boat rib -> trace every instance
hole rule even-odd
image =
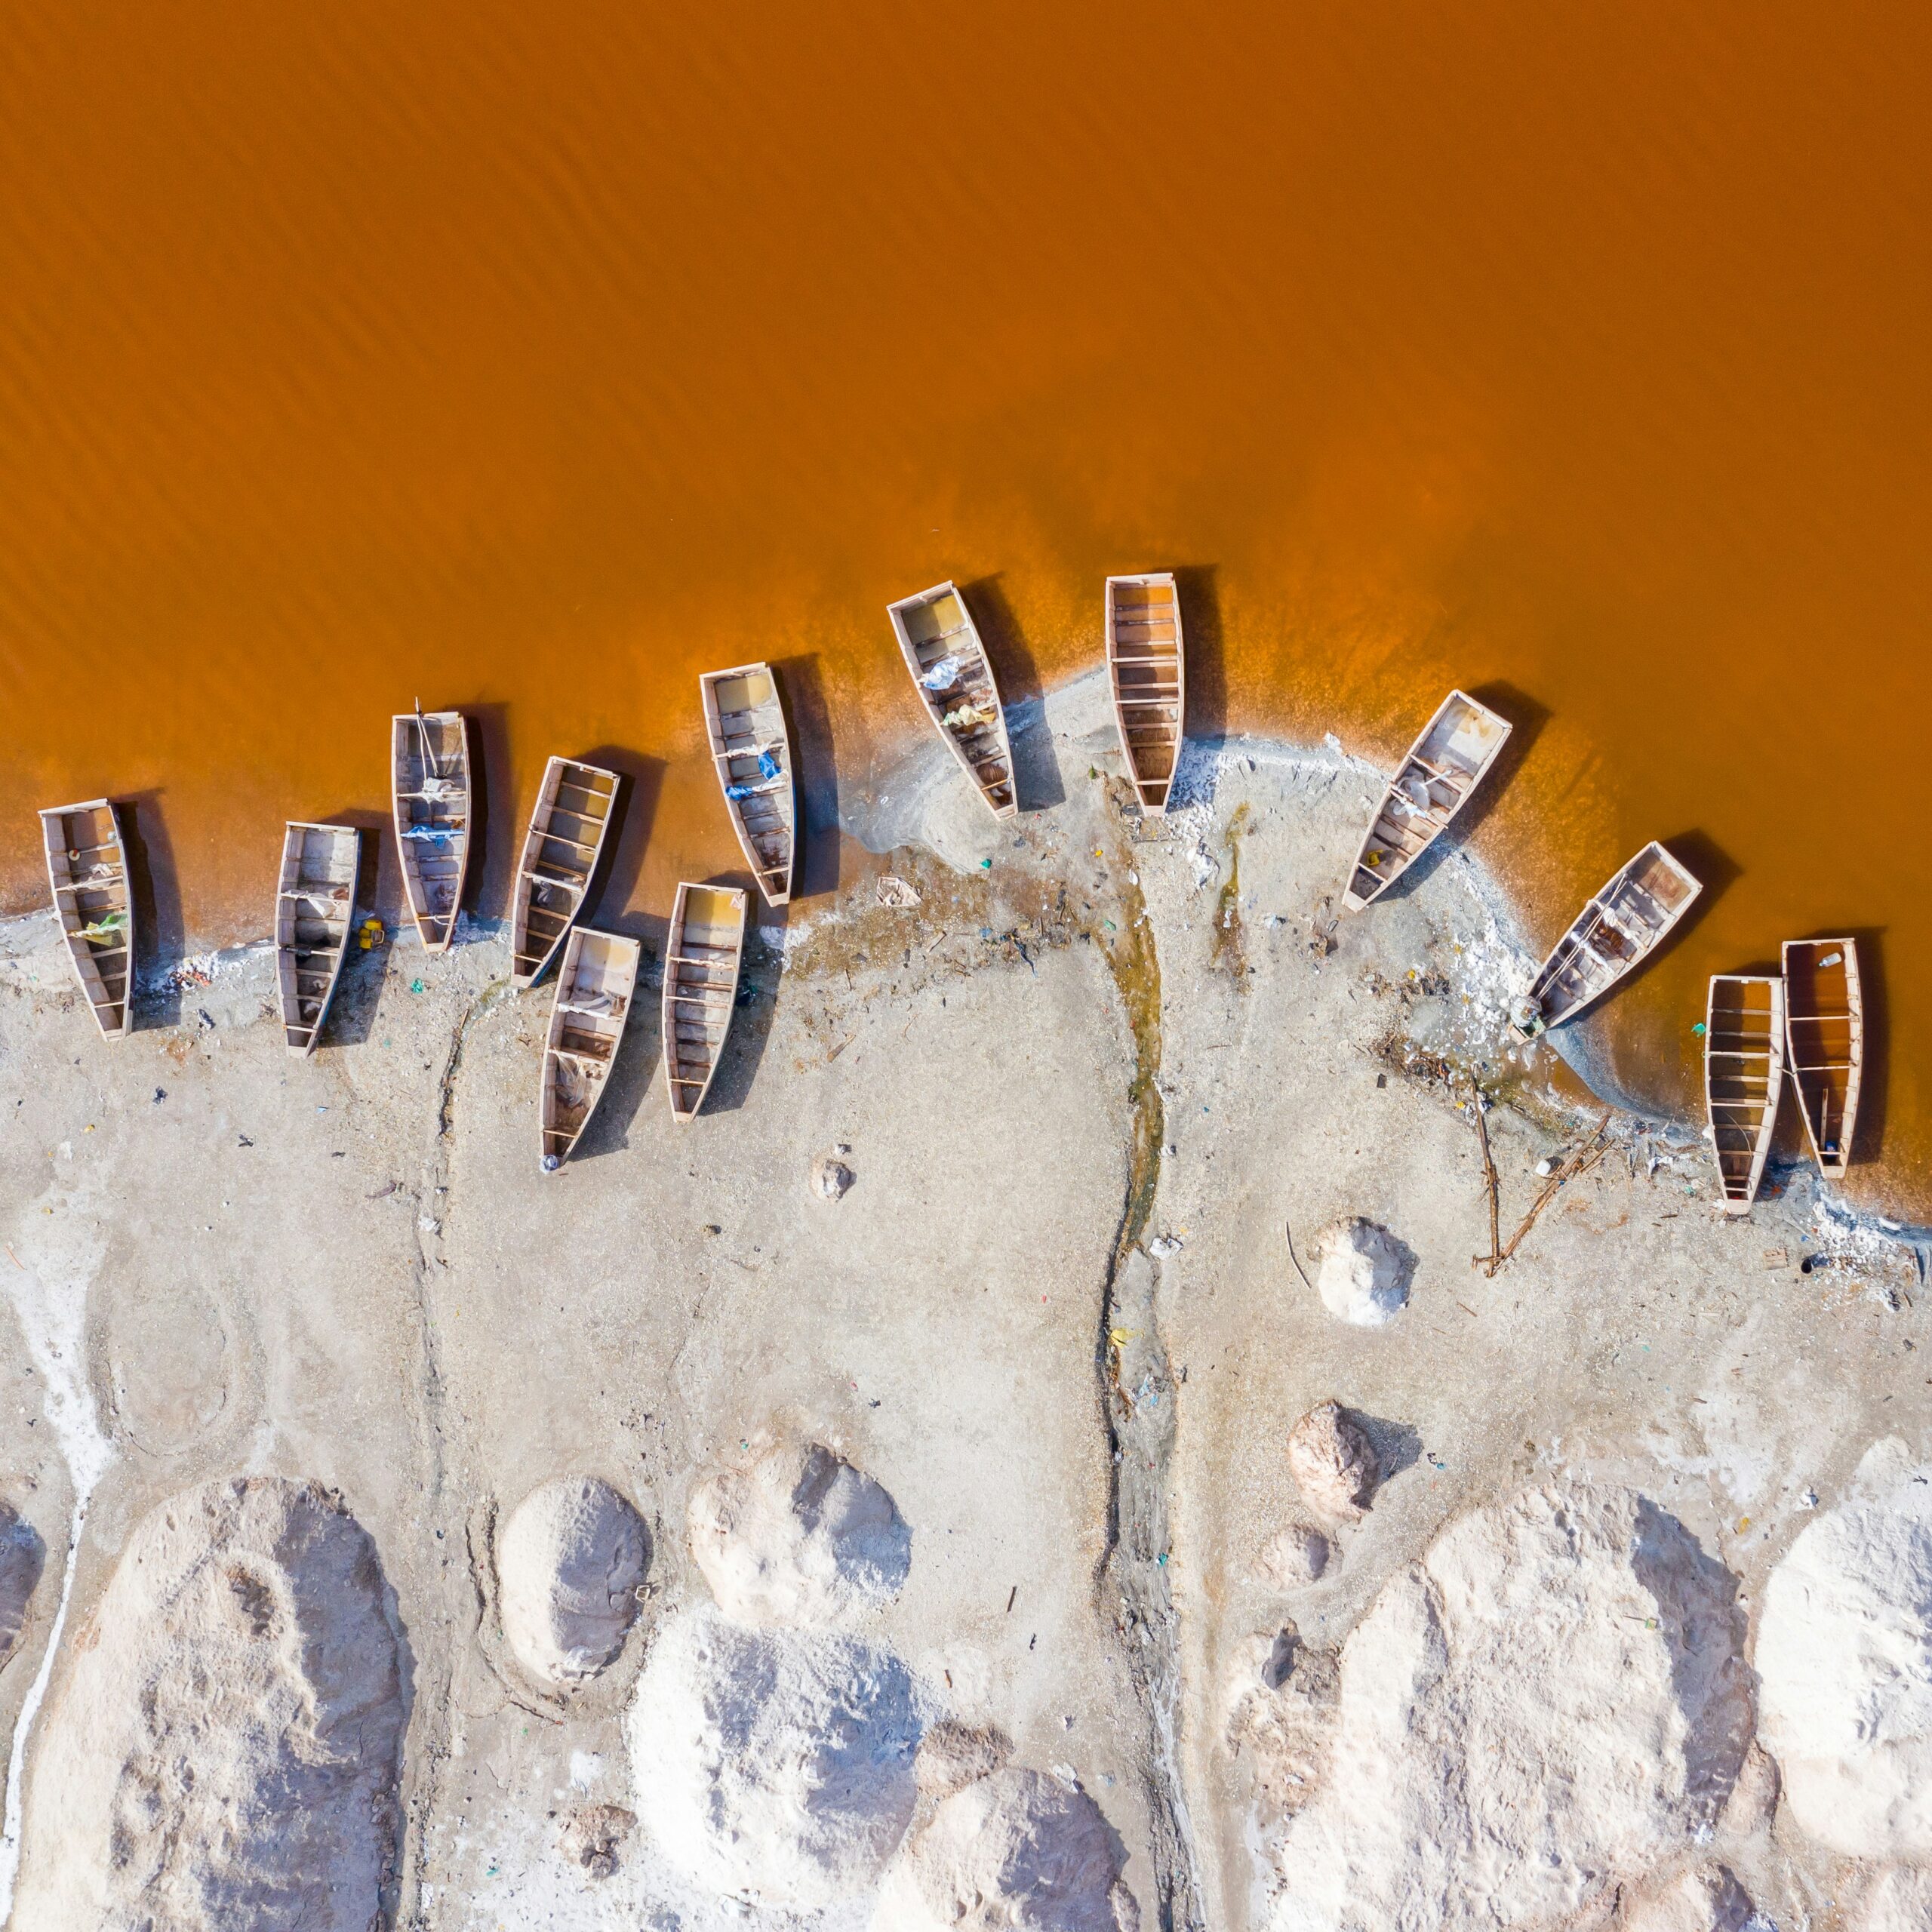
[[[673,1119],[685,1123],[696,1118],[711,1085],[723,1052],[734,1007],[743,958],[748,900],[743,891],[686,882],[678,884],[668,939],[663,983],[662,1035],[669,1094]]]
[[[997,819],[1015,814],[1017,802],[1010,739],[996,679],[971,617],[957,587],[949,581],[888,606],[888,615],[916,690],[933,724]]]
[[[1127,765],[1144,814],[1165,815],[1185,729],[1185,653],[1183,630],[1175,579],[1171,572],[1107,578],[1105,602],[1108,670],[1116,722]]]
[[[1821,1172],[1829,1177],[1843,1177],[1850,1164],[1856,1131],[1864,1045],[1864,1022],[1862,986],[1855,941],[1848,937],[1785,942],[1781,958],[1785,978],[1788,1060],[1810,1145]]]
[[[274,923],[279,1006],[288,1050],[304,1057],[315,1052],[341,974],[354,921],[354,900],[360,857],[360,832],[353,827],[294,821],[286,823]]]
[[[541,1168],[555,1172],[577,1147],[604,1092],[628,1022],[641,958],[641,943],[634,938],[580,927],[571,930],[563,954],[546,1040],[540,1082]]]
[[[408,906],[425,949],[432,954],[447,951],[453,941],[471,850],[472,782],[466,721],[458,711],[423,713],[420,709],[392,717],[391,749],[392,812],[400,868]]]
[[[1451,692],[1413,744],[1386,788],[1355,861],[1341,901],[1345,909],[1361,909],[1380,896],[1418,860],[1460,812],[1493,764],[1513,728],[1509,721],[1460,689]]]
[[[1574,1018],[1610,991],[1661,945],[1702,891],[1702,883],[1660,844],[1652,841],[1621,869],[1586,905],[1545,961],[1530,989],[1511,1016],[1513,1026],[1526,1040]]]
[[[135,918],[124,842],[115,805],[105,798],[42,810],[39,814],[54,904],[79,985],[104,1038],[121,1039],[132,1030]]]
[[[1717,975],[1710,982],[1706,1019],[1705,1084],[1709,1131],[1719,1171],[1726,1214],[1736,1217],[1748,1214],[1759,1189],[1773,1136],[1782,1084],[1786,1026],[1785,986],[1782,979],[1763,976]]]
[[[725,805],[746,859],[767,902],[775,907],[788,903],[792,889],[796,844],[795,771],[790,739],[776,677],[769,663],[758,663],[705,674],[699,680],[706,734]]]
[[[620,776],[608,770],[553,755],[548,761],[520,856],[512,903],[512,983],[521,989],[534,985],[560,954],[568,933],[581,912],[612,821]]]

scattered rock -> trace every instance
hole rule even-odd
[[[1730,1792],[1751,1730],[1750,1678],[1742,1658],[1734,1581],[1675,1520],[1632,1491],[1579,1485],[1540,1489],[1463,1517],[1383,1589],[1343,1646],[1328,1773],[1315,1799],[1272,1838],[1278,1890],[1267,1922],[1278,1932],[1324,1932],[1375,1924],[1462,1932],[1571,1924],[1685,1854],[1712,1826]]]
[[[5,1503],[0,1503],[0,1666],[11,1657],[25,1625],[30,1600],[43,1572],[45,1553],[42,1540],[32,1526]]]
[[[399,1838],[396,1794],[405,1713],[398,1643],[374,1546],[337,1500],[317,1485],[260,1478],[211,1484],[173,1499],[135,1527],[95,1611],[71,1646],[67,1671],[48,1706],[34,1774],[26,1785],[26,1853],[13,1921],[23,1926],[167,1927],[167,1932],[231,1932],[233,1927],[300,1922],[311,1932],[363,1932],[384,1920]]]
[[[614,1875],[620,1862],[620,1850],[637,1826],[636,1815],[626,1807],[601,1803],[581,1807],[568,1815],[559,1833],[559,1848],[567,1863],[582,1867],[592,1879],[601,1880]]]
[[[656,1642],[625,1722],[638,1811],[666,1863],[702,1890],[768,1909],[814,1912],[864,1894],[875,1885],[904,1834],[915,1802],[915,1762],[923,1727],[909,1671],[896,1655],[849,1638],[816,1632],[749,1630],[701,1611],[677,1619]]]
[[[851,1168],[842,1161],[831,1155],[821,1156],[814,1164],[811,1177],[814,1190],[822,1198],[830,1201],[839,1200],[854,1185],[857,1177]]]
[[[1826,1512],[1804,1528],[1772,1573],[1764,1593],[1755,1660],[1761,1684],[1761,1734],[1778,1764],[1789,1810],[1806,1833],[1838,1853],[1874,1860],[1921,1861],[1932,1857],[1932,1470],[1909,1469],[1871,1495]]]
[[[1286,1447],[1289,1469],[1309,1506],[1325,1521],[1356,1521],[1367,1512],[1380,1476],[1379,1457],[1364,1431],[1340,1405],[1330,1401],[1305,1414],[1291,1429]]]
[[[1260,1558],[1260,1570],[1266,1579],[1285,1590],[1303,1588],[1318,1580],[1327,1573],[1336,1555],[1334,1544],[1313,1524],[1297,1522],[1284,1527],[1266,1544]]]
[[[1121,1877],[1123,1858],[1118,1841],[1091,1798],[1076,1786],[1034,1770],[1006,1768],[970,1786],[942,1803],[911,1844],[904,1862],[883,1893],[872,1922],[876,1932],[1128,1932],[1138,1925],[1137,1909]]]
[[[1355,1326],[1377,1326],[1386,1324],[1407,1305],[1414,1257],[1385,1229],[1358,1217],[1334,1223],[1318,1236],[1314,1249],[1317,1291],[1331,1314]]]
[[[924,1734],[916,1767],[916,1781],[921,1796],[941,1799],[1002,1767],[1012,1754],[1011,1741],[997,1727],[971,1727],[949,1718],[935,1723]]]
[[[1669,1881],[1627,1898],[1617,1923],[1618,1932],[1747,1932],[1754,1916],[1752,1903],[1732,1873],[1722,1865],[1704,1865],[1692,1868]]]
[[[749,1466],[728,1469],[700,1483],[691,1494],[688,1513],[693,1554],[721,1609],[740,1622],[759,1626],[838,1625],[896,1596],[910,1568],[910,1532],[885,1489],[823,1445],[779,1443],[761,1451]]]
[[[644,1524],[632,1504],[607,1483],[594,1477],[568,1476],[544,1483],[529,1494],[512,1513],[498,1540],[497,1556],[503,1632],[519,1663],[540,1681],[565,1685],[595,1676],[617,1657],[634,1620],[648,1560],[648,1538]]]

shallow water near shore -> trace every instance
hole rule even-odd
[[[1518,721],[1509,764],[1469,832],[1543,945],[1637,844],[1661,835],[1709,882],[1695,924],[1615,1004],[1604,1073],[1644,1102],[1694,1112],[1705,976],[1774,960],[1783,937],[1856,931],[1878,1005],[1857,1198],[1930,1211],[1932,864],[1903,828],[1932,675],[1924,232],[1932,144],[1912,93],[1932,26],[1724,9],[1550,18],[1401,8],[1369,25],[1237,8],[1208,19],[998,7],[961,17],[768,9],[750,30],[595,8],[566,35],[512,10],[349,7],[321,18],[164,6],[132,20],[48,14],[22,21],[0,57],[0,681],[13,731],[0,786],[0,886],[12,910],[41,899],[34,808],[103,792],[133,800],[162,944],[220,944],[263,928],[283,817],[384,817],[386,718],[417,698],[478,718],[491,789],[479,912],[501,912],[514,838],[548,753],[604,754],[635,780],[604,912],[666,906],[674,881],[738,866],[700,738],[697,673],[759,656],[783,666],[819,822],[865,799],[918,720],[882,606],[947,575],[966,585],[1014,699],[1095,662],[1105,574],[1170,567],[1184,573],[1196,737],[1252,729],[1392,760],[1451,682],[1481,691]],[[807,888],[832,882],[823,840]]]

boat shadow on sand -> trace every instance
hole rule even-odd
[[[1051,731],[1045,728],[1043,688],[1033,651],[1004,591],[997,573],[958,586],[998,682],[1001,703],[1007,714],[1018,808],[1023,814],[1050,809],[1066,801],[1064,783]]]

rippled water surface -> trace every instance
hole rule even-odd
[[[176,6],[141,8],[20,9],[0,52],[0,677],[9,745],[0,780],[0,882],[12,906],[38,898],[32,808],[101,791],[136,798],[168,913],[204,941],[263,928],[282,817],[383,811],[386,715],[415,698],[477,712],[491,752],[491,909],[545,755],[609,750],[639,777],[617,893],[658,906],[676,875],[737,863],[698,741],[695,674],[722,660],[784,659],[819,783],[863,792],[875,749],[918,724],[882,606],[945,575],[977,584],[1021,689],[1092,661],[1108,571],[1190,568],[1210,718],[1394,754],[1450,681],[1499,689],[1524,755],[1474,836],[1518,891],[1539,943],[1643,839],[1668,836],[1715,886],[1697,925],[1615,1008],[1618,1071],[1640,1091],[1687,1104],[1704,975],[1772,958],[1787,934],[1863,931],[1885,1008],[1867,1195],[1920,1198],[1932,1130],[1932,875],[1919,826],[1932,580],[1926,72],[1932,16],[1763,8],[793,7]]]

